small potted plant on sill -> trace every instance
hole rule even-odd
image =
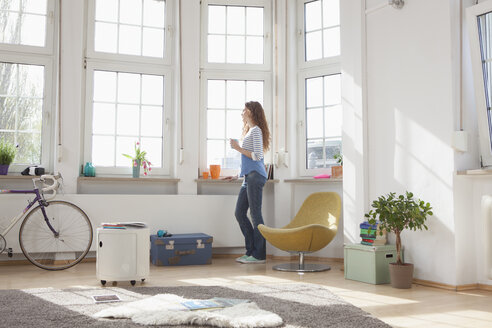
[[[124,156],[132,160],[133,178],[138,178],[140,175],[140,167],[143,167],[145,176],[149,174],[151,170],[151,163],[146,157],[147,154],[146,151],[141,150],[140,142],[136,142],[134,147],[135,149],[135,156],[133,156],[126,154],[121,154]]]
[[[427,217],[433,214],[431,205],[419,199],[415,200],[412,193],[407,191],[404,195],[397,196],[393,193],[378,197],[378,199],[373,201],[371,210],[364,215],[368,220],[369,224],[377,224],[381,235],[384,230],[395,233],[396,237],[397,262],[389,264],[390,279],[392,287],[397,288],[411,288],[414,266],[410,263],[404,263],[402,259],[401,252],[402,247],[401,242],[401,232],[406,229],[414,230],[429,230],[425,223]]]
[[[332,178],[341,178],[343,175],[343,156],[339,150],[333,157],[336,161],[338,165],[335,165],[331,167],[332,174]]]
[[[17,150],[15,145],[2,139],[0,139],[0,175],[7,175],[9,166],[13,161],[15,157]]]

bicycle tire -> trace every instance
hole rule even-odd
[[[52,271],[70,268],[80,262],[87,254],[92,244],[93,236],[93,232],[91,223],[86,213],[77,206],[69,202],[63,201],[48,201],[46,206],[39,205],[29,212],[22,222],[19,233],[19,241],[22,252],[31,263],[43,269]],[[56,237],[46,223],[42,210],[43,206],[52,227],[60,234]]]
[[[6,248],[6,241],[2,234],[0,234],[0,254],[4,253],[3,252]]]

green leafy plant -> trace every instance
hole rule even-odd
[[[431,205],[419,199],[415,200],[413,193],[406,191],[405,195],[400,195],[396,196],[394,192],[386,195],[378,197],[378,199],[373,201],[371,210],[365,216],[370,224],[379,224],[379,232],[382,236],[384,230],[395,233],[396,237],[397,259],[396,265],[402,265],[401,254],[401,239],[400,234],[404,229],[417,230],[428,229],[425,223],[428,216],[433,214]]]
[[[5,139],[0,139],[0,165],[10,165],[13,161],[16,155],[17,151],[17,147],[13,144],[4,140]]]
[[[140,142],[136,142],[134,147],[135,151],[135,156],[133,156],[126,154],[121,154],[124,156],[132,160],[132,164],[135,168],[139,165],[143,167],[144,169],[144,175],[147,175],[151,170],[151,163],[146,157],[147,154],[146,151],[141,150]]]
[[[337,153],[335,153],[333,157],[339,165],[343,166],[343,156],[339,150]]]

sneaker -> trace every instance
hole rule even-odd
[[[245,254],[245,255],[242,256],[235,259],[236,262],[243,263],[242,260],[244,260],[249,257],[249,256]]]
[[[256,258],[252,256],[248,256],[248,257],[239,261],[240,263],[249,264],[259,264],[267,262],[265,260],[261,260],[257,259]]]

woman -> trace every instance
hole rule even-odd
[[[270,135],[264,111],[260,103],[254,101],[246,102],[242,115],[243,123],[243,141],[241,147],[236,139],[230,139],[230,144],[232,148],[241,153],[241,169],[240,176],[244,176],[244,180],[239,193],[236,206],[235,215],[245,239],[246,254],[235,260],[241,263],[265,263],[266,253],[266,244],[265,240],[258,229],[258,225],[263,223],[262,212],[261,214],[263,188],[266,182],[267,178],[263,157],[263,153],[269,149],[269,143]],[[246,215],[249,207],[252,220],[252,224]]]

